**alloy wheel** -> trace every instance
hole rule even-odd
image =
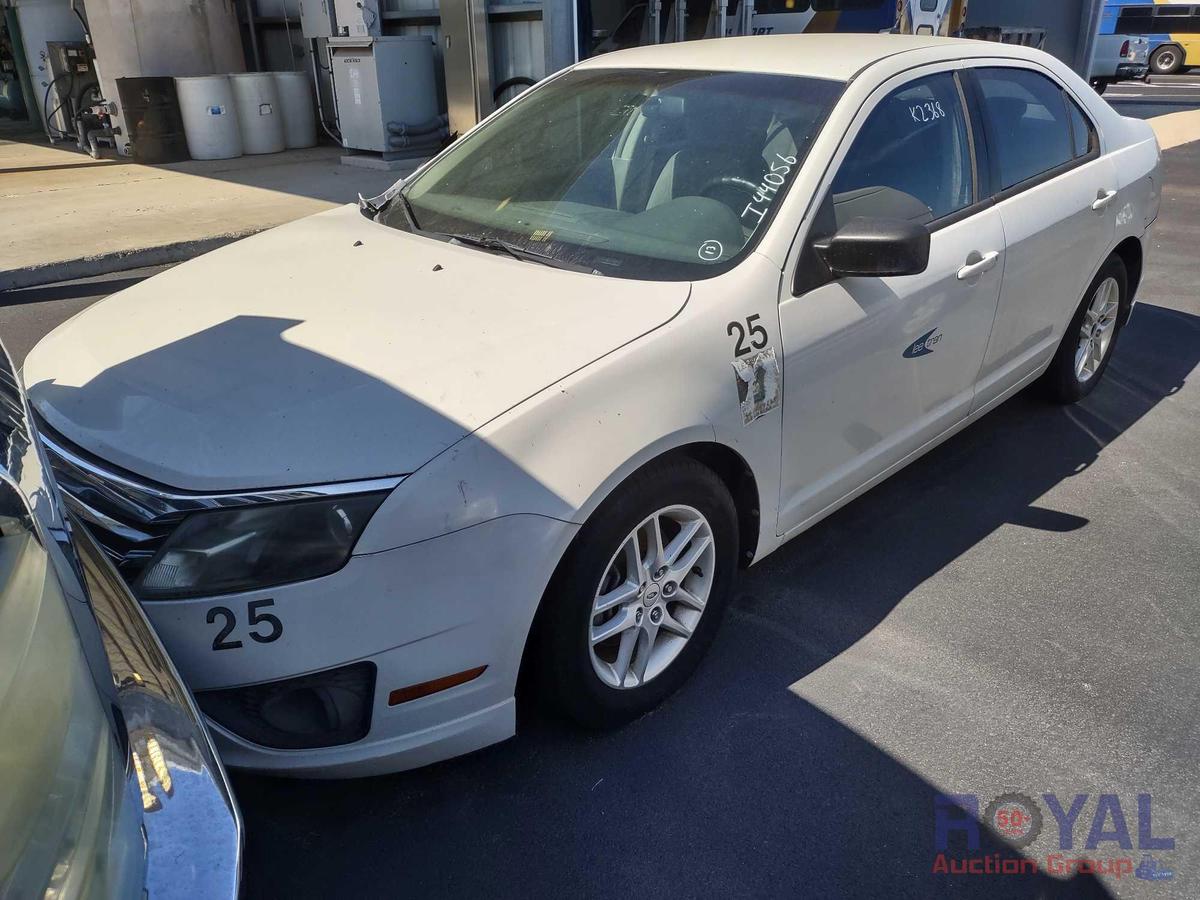
[[[1075,375],[1080,384],[1089,381],[1101,366],[1111,346],[1119,310],[1120,288],[1115,278],[1109,277],[1097,287],[1081,325],[1075,359]]]
[[[594,671],[607,686],[619,689],[637,688],[663,672],[677,658],[697,628],[713,586],[716,551],[711,525],[697,509],[677,504],[657,511],[642,521],[624,540],[614,553],[597,588],[588,625],[589,650]]]

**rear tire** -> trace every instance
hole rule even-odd
[[[1182,68],[1183,62],[1183,54],[1179,48],[1173,45],[1165,45],[1156,49],[1150,58],[1149,65],[1151,72],[1156,75],[1167,75],[1174,74]]]
[[[1090,83],[1092,87],[1099,95],[1103,95],[1111,82],[1107,79],[1102,79],[1098,78],[1096,79],[1092,79]]]
[[[714,639],[731,593],[738,562],[738,526],[734,501],[722,480],[703,464],[685,457],[650,464],[636,473],[603,502],[580,531],[547,592],[535,639],[536,679],[540,692],[556,709],[587,728],[612,728],[633,720],[660,704],[687,680]],[[662,554],[656,552],[653,534],[661,535]]]
[[[1065,404],[1077,402],[1093,391],[1103,375],[1112,357],[1128,308],[1128,279],[1125,264],[1115,254],[1107,260],[1089,286],[1066,331],[1054,358],[1042,379],[1042,384],[1051,400]]]

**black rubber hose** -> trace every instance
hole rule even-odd
[[[52,116],[60,110],[70,97],[70,89],[52,112],[47,111],[49,96],[55,85],[64,78],[69,77],[74,81],[74,73],[62,73],[51,81],[48,85],[45,93],[42,106],[45,123],[53,138],[56,131],[58,139],[66,139],[71,136],[57,128],[51,122]]]
[[[531,87],[537,84],[537,80],[524,76],[517,76],[501,82],[494,90],[493,95],[494,102],[498,103],[501,95],[507,90],[516,86],[526,86]]]

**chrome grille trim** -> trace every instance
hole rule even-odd
[[[189,513],[214,509],[370,493],[393,489],[405,479],[406,475],[312,486],[303,486],[208,494],[176,491],[135,481],[125,475],[97,464],[68,449],[42,430],[40,437],[55,470],[84,485],[129,514],[135,521],[144,524],[162,524],[176,522]]]
[[[39,437],[66,503],[87,526],[95,539],[110,557],[124,578],[130,583],[179,523],[192,512],[379,492],[393,489],[405,479],[405,475],[321,485],[218,493],[187,492],[139,481],[130,474],[108,466],[69,445],[50,430],[39,417]]]

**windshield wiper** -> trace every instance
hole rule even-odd
[[[494,252],[503,253],[517,260],[535,262],[555,268],[591,274],[601,274],[596,270],[590,267],[563,261],[549,255],[518,246],[496,238],[488,238],[454,234],[449,236],[449,241]]]

